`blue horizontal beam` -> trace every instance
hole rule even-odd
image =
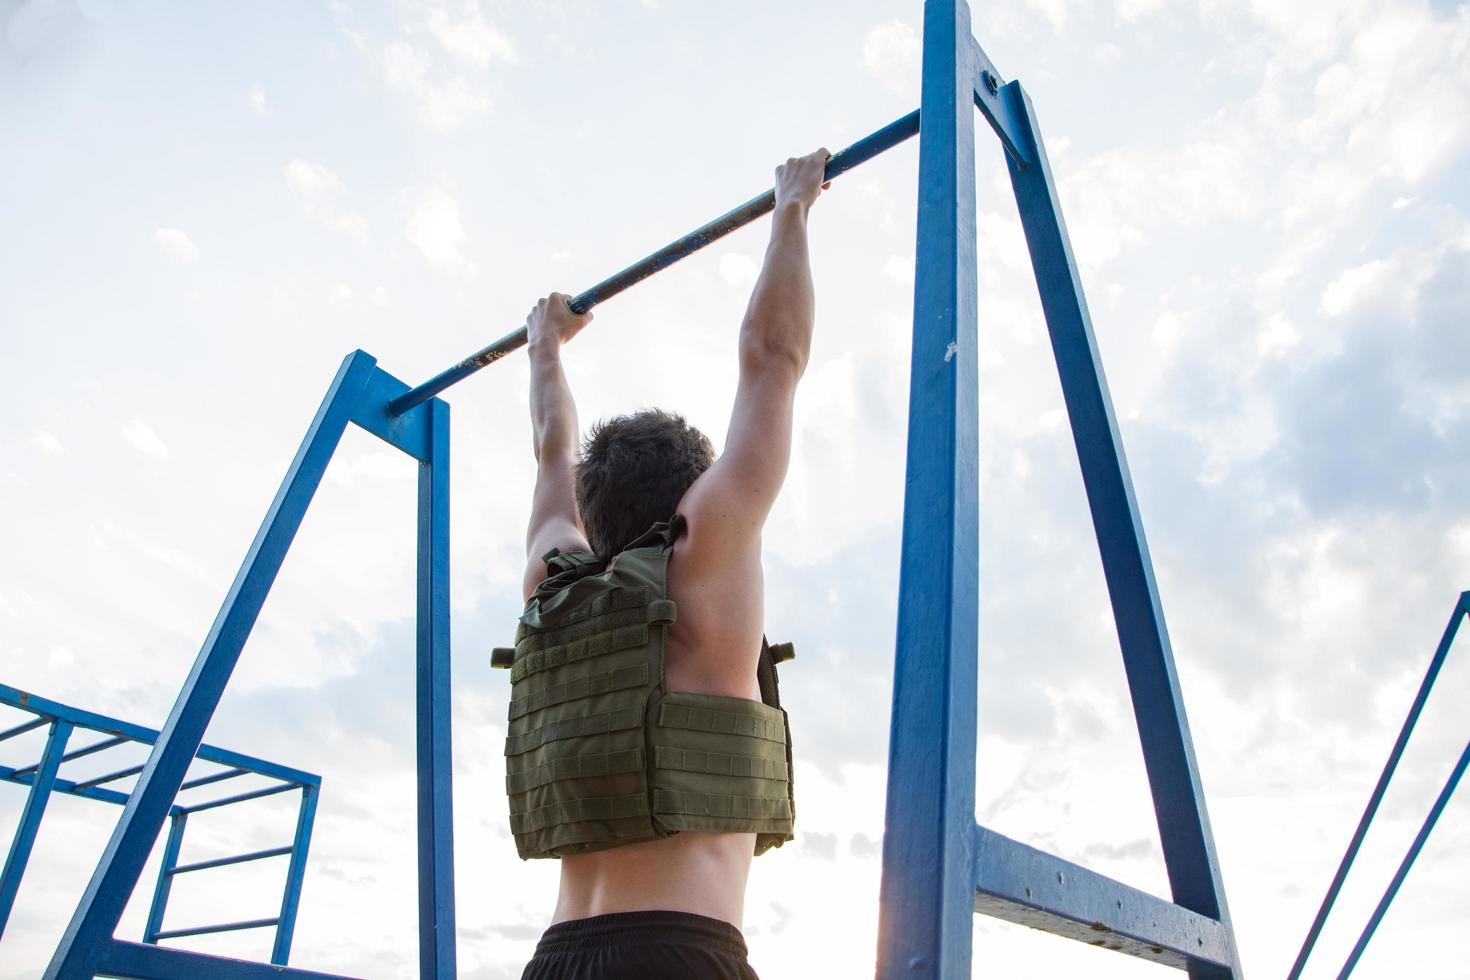
[[[290,845],[203,861],[185,865],[180,865],[167,870],[167,874],[173,875],[243,863],[250,861],[290,854],[294,848]]]
[[[49,716],[42,715],[30,721],[0,732],[0,742],[44,726],[51,720]]]
[[[214,980],[355,980],[348,977],[303,969],[241,960],[117,940],[113,940],[105,951],[98,971],[99,975],[144,980],[199,980],[202,976]]]
[[[180,805],[179,809],[187,813],[194,813],[220,807],[231,804],[278,794],[296,789],[296,785],[281,784],[232,796],[209,801],[194,805]]]
[[[977,825],[975,851],[976,912],[1180,969],[1200,964],[1228,967],[1231,961],[1228,935],[1221,923]]]
[[[234,768],[185,781],[181,784],[180,791],[215,783],[247,774],[249,770],[238,768]]]
[[[51,787],[54,792],[122,805],[127,804],[128,794],[99,787],[79,790],[73,781],[57,778]],[[22,785],[32,785],[35,778],[35,771],[21,773],[15,769],[0,765],[0,780],[12,782]]]
[[[0,684],[0,704],[36,714],[68,721],[75,729],[85,729],[151,745],[155,743],[159,735],[157,730],[56,702],[6,684]],[[317,775],[204,743],[196,754],[197,759],[246,770],[264,776],[301,784],[319,785],[321,778]]]
[[[88,789],[136,775],[142,772],[144,766],[140,764],[134,766],[75,783],[75,789]]]
[[[68,752],[60,759],[62,763],[100,752],[129,740],[120,736],[99,741]],[[12,770],[12,778],[29,776],[37,771],[39,763]]]
[[[279,920],[274,917],[266,919],[244,920],[235,922],[162,931],[153,935],[151,939],[155,941],[199,935],[248,930],[275,926]]]

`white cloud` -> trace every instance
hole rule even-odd
[[[1110,67],[1119,63],[1122,58],[1122,50],[1118,45],[1108,42],[1097,46],[1093,52],[1094,61],[1101,66]]]
[[[417,100],[419,120],[430,129],[447,130],[460,127],[472,118],[488,111],[492,103],[473,78],[458,74],[447,78],[435,78],[432,74],[432,56],[425,48],[400,39],[387,45],[383,55],[383,68],[389,84]]]
[[[720,256],[719,263],[719,274],[726,283],[738,287],[752,284],[758,276],[759,270],[754,260],[744,253],[730,252]]]
[[[47,430],[37,429],[31,433],[30,442],[44,454],[52,456],[66,455],[66,450],[57,436]]]
[[[198,259],[199,250],[186,233],[177,227],[162,227],[155,230],[154,237],[155,242],[166,254],[183,263],[193,263]]]
[[[124,439],[142,454],[160,457],[166,457],[169,453],[168,447],[150,426],[138,419],[134,419],[120,429]]]
[[[1168,0],[1118,0],[1117,9],[1119,17],[1127,22],[1133,22],[1157,12],[1165,6]]]
[[[266,92],[259,82],[251,84],[247,92],[247,98],[252,111],[259,116],[264,116],[268,113]]]
[[[1069,15],[1069,0],[1026,0],[1028,5],[1039,12],[1050,24],[1054,28],[1060,30],[1066,26]]]
[[[451,3],[440,0],[422,0],[409,4],[397,37],[383,44],[377,65],[389,87],[413,100],[420,123],[433,130],[457,129],[489,111],[492,105],[487,89],[493,67],[516,64],[518,57],[510,36],[486,18],[478,0]],[[369,51],[368,42],[362,32],[344,29],[357,47]]]
[[[328,302],[334,306],[345,306],[349,304],[353,295],[353,291],[349,283],[337,282],[331,285],[328,290]]]
[[[1289,352],[1297,347],[1301,341],[1300,330],[1282,311],[1277,311],[1266,321],[1257,338],[1257,352],[1264,357],[1275,357]]]
[[[369,301],[374,307],[381,308],[386,308],[388,301],[388,293],[385,287],[381,286],[376,286],[369,294]]]
[[[292,193],[301,201],[308,217],[332,231],[365,242],[369,238],[368,222],[364,216],[346,206],[348,192],[344,183],[336,173],[322,165],[298,158],[291,161],[284,168],[285,180]]]
[[[419,203],[408,218],[405,233],[407,238],[436,268],[455,278],[467,277],[475,272],[476,264],[464,254],[466,238],[461,220],[458,200],[440,187],[429,187],[419,193]]]
[[[1335,317],[1343,315],[1355,306],[1363,296],[1379,284],[1386,267],[1383,261],[1375,260],[1370,262],[1348,269],[1327,285],[1321,297],[1320,308],[1327,315]]]
[[[427,11],[426,22],[429,32],[445,51],[457,60],[467,65],[482,69],[497,61],[514,64],[517,59],[515,50],[508,36],[486,20],[476,0],[470,0],[458,6],[459,16],[455,16],[449,4],[435,4]]]
[[[884,265],[884,272],[890,277],[899,282],[906,283],[914,283],[914,257],[894,255],[888,258]]]
[[[917,93],[919,86],[922,46],[917,32],[909,23],[897,19],[875,26],[868,31],[863,44],[863,61],[868,70],[890,90],[899,93]]]

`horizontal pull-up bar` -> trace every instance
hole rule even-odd
[[[770,212],[774,207],[774,189],[747,202],[574,297],[569,304],[573,312],[582,313],[685,257]],[[524,325],[452,367],[388,403],[387,411],[390,416],[400,415],[527,343],[527,331]],[[827,163],[824,180],[833,179],[918,134],[920,113],[916,110],[836,153]]]

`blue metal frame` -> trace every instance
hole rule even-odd
[[[879,978],[957,978],[971,975],[971,912],[987,914],[1188,970],[1194,978],[1240,978],[1241,972],[1173,658],[1138,510],[1091,323],[1034,112],[1018,81],[1006,83],[974,39],[965,0],[928,0],[925,6],[917,258],[908,455],[877,969]],[[977,273],[976,269],[973,109],[978,108],[1002,142],[1031,256],[1097,536],[1151,788],[1172,894],[1169,903],[975,825],[978,541]]]
[[[833,158],[830,177],[920,132],[919,215],[906,492],[877,970],[880,977],[966,978],[970,976],[972,914],[977,911],[1186,969],[1192,978],[1241,978],[1241,972],[1168,636],[1118,430],[1080,282],[1033,111],[1018,82],[1007,83],[975,41],[965,0],[926,0],[921,107]],[[974,113],[978,108],[1004,146],[1052,342],[1105,571],[1155,806],[1173,898],[1167,902],[975,825],[978,574],[978,362]],[[267,976],[260,965],[189,953],[187,968],[163,961],[148,947],[111,938],[123,905],[216,705],[292,538],[347,424],[362,426],[420,461],[417,680],[419,916],[421,976],[447,979],[455,974],[448,638],[448,406],[432,396],[523,344],[522,328],[411,390],[360,351],[349,356],[327,394],[165,726],[105,855],[45,976],[49,980],[75,980],[99,970],[121,976]],[[579,310],[619,292],[769,210],[769,194],[753,199],[575,298]],[[270,976],[322,976],[291,969]]]
[[[130,796],[121,819],[44,975],[47,980],[81,980],[97,973],[126,977],[189,976],[303,978],[326,974],[129,943],[113,938],[117,923],[165,819],[178,812],[171,807],[280,566],[348,424],[358,424],[420,462],[417,677],[421,976],[446,979],[455,975],[448,581],[448,405],[436,398],[400,415],[389,415],[387,403],[408,391],[407,385],[378,368],[372,356],[358,350],[345,358],[295,457]],[[288,891],[275,922],[281,929],[294,924],[297,901]],[[309,828],[288,870],[288,881],[300,883]],[[309,827],[315,811],[316,794],[303,794],[298,826]],[[162,931],[161,913],[150,916],[149,929],[153,939],[185,934],[191,930]],[[187,808],[188,812],[265,795],[267,789]],[[186,813],[170,828],[170,848],[175,862]],[[290,937],[279,934],[272,958],[283,958],[289,953]],[[166,867],[166,877],[200,868]],[[245,929],[269,920],[233,924]]]
[[[288,959],[320,783],[320,776],[209,745],[201,745],[194,759],[226,767],[183,782],[180,788],[186,790],[248,775],[264,776],[271,783],[248,793],[191,804],[172,803],[169,810],[171,826],[142,941],[154,945],[161,939],[249,928],[275,927],[272,964],[285,965]],[[131,743],[156,744],[158,731],[51,701],[6,685],[0,685],[0,705],[35,715],[34,719],[0,733],[0,743],[46,725],[51,726],[39,762],[23,767],[0,766],[0,780],[29,786],[29,793],[0,880],[0,937],[4,932],[50,795],[55,792],[126,806],[130,793],[105,786],[139,774],[144,767],[136,765],[86,779],[64,779],[60,774],[63,764]],[[163,921],[173,877],[180,874],[289,854],[290,864],[283,888],[282,914],[274,918],[163,931]],[[177,860],[187,815],[258,796],[300,790],[302,802],[291,845],[178,866]],[[78,730],[107,736],[82,747],[68,751],[69,737]]]

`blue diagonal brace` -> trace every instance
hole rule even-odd
[[[1221,922],[1232,945],[1231,967],[1190,966],[1192,978],[1240,978],[1241,973],[1174,660],[1136,500],[1091,321],[1049,165],[1030,101],[1017,81],[1000,90],[1023,125],[1022,138],[1033,164],[1025,167],[1007,155],[1008,166],[1040,294],[1096,534],[1150,784],[1166,866],[1175,904]]]
[[[128,899],[230,677],[247,638],[317,487],[374,369],[375,359],[359,350],[346,358],[298,451],[172,709],[93,876],[44,975],[45,980],[89,980],[97,972]]]
[[[1378,926],[1387,912],[1434,827],[1470,763],[1470,744],[1466,744],[1458,761],[1387,888],[1384,893],[1339,974],[1337,980],[1347,980],[1359,961]]]
[[[1301,974],[1357,855],[1429,696],[1452,647],[1461,621],[1470,615],[1470,592],[1463,592],[1459,597],[1403,724],[1343,856],[1286,979],[1296,980]]]

